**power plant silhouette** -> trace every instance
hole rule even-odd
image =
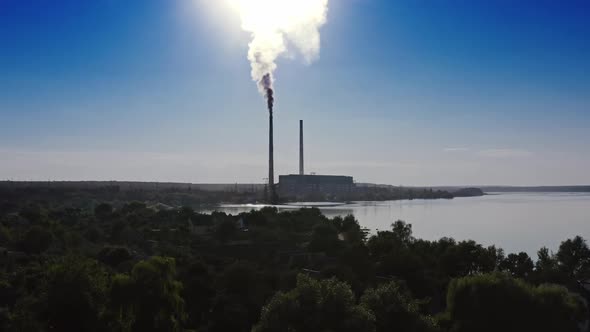
[[[273,119],[271,113],[269,119],[269,161],[268,198],[268,202],[272,204],[276,204],[280,201],[279,197],[284,198],[288,197],[292,199],[304,199],[319,195],[344,195],[352,192],[355,188],[353,177],[349,176],[325,175],[318,175],[314,173],[309,174],[305,174],[304,153],[304,127],[303,120],[299,120],[299,170],[298,174],[280,175],[278,186],[274,182],[274,157],[273,134]]]

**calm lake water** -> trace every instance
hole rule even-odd
[[[457,240],[472,239],[484,245],[494,244],[504,249],[507,253],[524,251],[536,259],[536,251],[543,246],[547,246],[550,250],[556,251],[561,241],[579,235],[590,240],[590,193],[498,193],[481,197],[457,198],[450,200],[412,200],[380,202],[365,202],[320,208],[324,214],[331,217],[353,214],[362,226],[368,228],[373,232],[377,230],[387,230],[393,221],[402,220],[412,224],[415,238],[434,240],[444,237],[451,237]],[[227,213],[235,214],[261,208],[261,205],[228,205],[216,209]],[[295,207],[284,207],[280,210],[294,208]]]

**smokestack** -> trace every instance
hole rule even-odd
[[[274,155],[273,132],[273,113],[271,109],[269,112],[269,180],[269,188],[270,200],[272,204],[275,196],[274,189]]]
[[[304,143],[303,134],[303,120],[300,120],[300,142],[299,161],[299,175],[304,175]]]
[[[265,74],[262,81],[264,87],[266,91],[267,105],[269,113],[269,179],[268,177],[269,185],[269,201],[272,205],[277,203],[277,198],[275,190],[274,179],[274,155],[273,132],[273,121],[274,99],[274,92],[272,88],[272,79],[270,74]]]

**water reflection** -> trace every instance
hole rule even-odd
[[[412,223],[415,237],[433,240],[443,237],[452,237],[458,240],[473,239],[485,245],[495,244],[510,252],[525,251],[535,257],[538,249],[545,245],[555,252],[561,241],[579,234],[590,241],[590,194],[584,193],[511,193],[490,195],[474,198],[458,198],[451,200],[426,200],[375,202],[360,202],[344,205],[319,207],[325,215],[331,217],[352,214],[358,219],[361,225],[373,231],[389,229],[390,223],[400,219]],[[219,207],[217,210],[232,214],[236,214],[262,208],[264,205],[232,205]],[[299,206],[277,207],[281,210],[291,210]]]

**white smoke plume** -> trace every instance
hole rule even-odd
[[[295,51],[301,55],[306,63],[310,63],[318,58],[320,49],[320,27],[327,22],[328,0],[230,0],[233,6],[239,11],[242,22],[242,29],[252,34],[252,40],[249,45],[248,57],[252,68],[252,78],[258,85],[262,94],[268,94],[268,90],[273,88],[274,72],[277,67],[276,61],[279,56],[287,54],[291,55]]]

